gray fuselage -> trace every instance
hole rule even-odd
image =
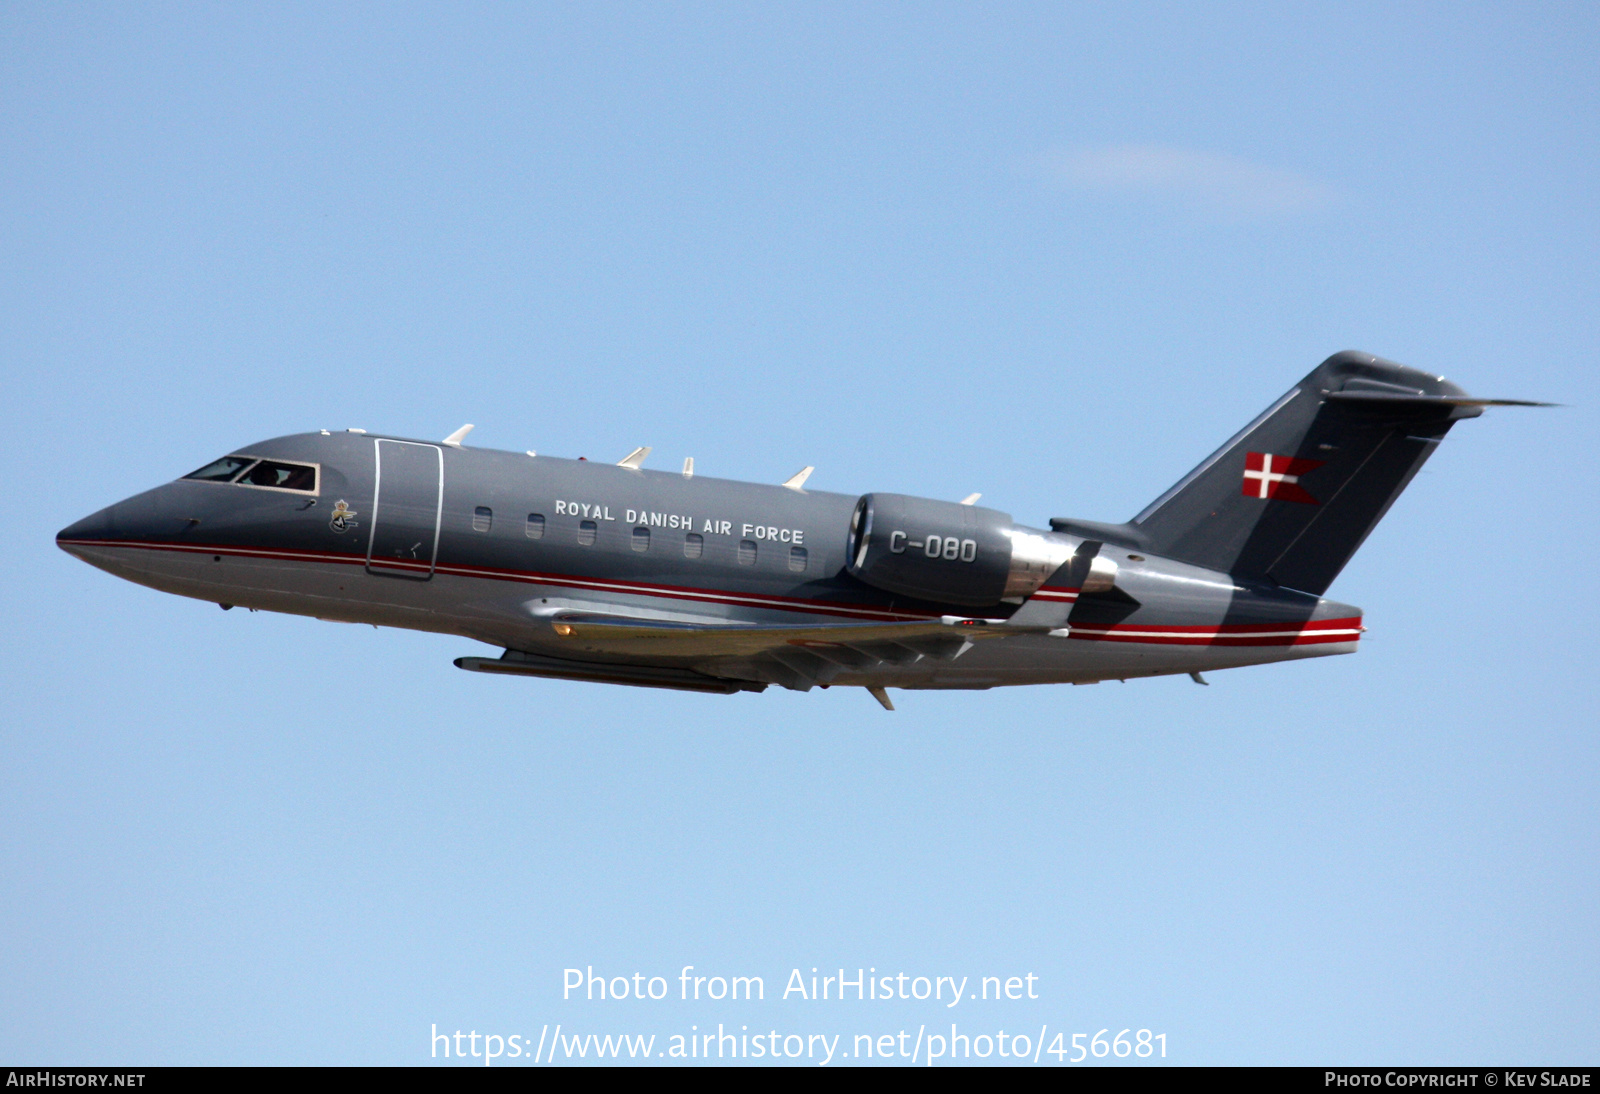
[[[302,480],[279,471],[290,487],[185,478],[121,501],[60,532],[62,548],[111,573],[157,589],[226,605],[453,634],[533,656],[596,663],[655,665],[759,684],[973,688],[1183,673],[1354,651],[1361,631],[1357,608],[1108,544],[1092,544],[1115,574],[1114,586],[1085,593],[1068,560],[1030,592],[980,608],[898,595],[867,583],[850,573],[854,496],[348,432],[293,434],[240,449],[237,457],[315,469]],[[1016,637],[973,643],[956,656],[858,660],[801,675],[755,658],[573,648],[556,626],[561,619],[592,616],[684,625],[802,626],[937,620],[956,614],[1017,626]],[[1030,529],[1055,559],[1082,556],[1085,537]]]

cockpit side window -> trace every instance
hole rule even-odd
[[[317,470],[315,466],[262,460],[249,469],[237,480],[238,484],[306,492],[316,492]]]
[[[257,461],[252,457],[229,455],[209,464],[196,471],[184,476],[185,479],[205,481],[230,482],[245,468]]]

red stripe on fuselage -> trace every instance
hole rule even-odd
[[[938,613],[890,611],[812,599],[735,593],[716,590],[452,564],[438,564],[433,572],[456,576],[627,594],[885,621],[939,619]],[[1152,644],[1232,646],[1290,645],[1358,641],[1361,617],[1282,624],[1158,625],[1071,626],[1070,637],[1081,640]],[[294,549],[260,548],[199,544],[177,544],[122,540],[60,540],[60,544],[147,550],[359,566],[368,565],[364,556]],[[1078,599],[1077,588],[1043,587],[1033,596],[1066,602]],[[379,568],[428,572],[426,563],[376,559]]]
[[[1292,645],[1357,642],[1362,631],[1360,616],[1342,619],[1309,621],[1302,623],[1228,624],[1212,626],[1150,626],[1134,624],[1107,626],[1071,626],[1070,638],[1083,640],[1175,645],[1241,646]]]
[[[1078,597],[1081,590],[1076,587],[1059,587],[1043,586],[1032,595],[1031,599],[1060,602],[1074,602]]]
[[[734,605],[815,614],[838,615],[881,621],[915,621],[939,618],[939,613],[896,611],[812,599],[728,592],[717,590],[537,572],[439,563],[432,569],[435,573],[533,584]],[[367,558],[360,556],[292,549],[252,548],[199,544],[178,544],[123,540],[63,540],[59,543],[91,547],[130,548],[148,550],[347,565],[367,566]],[[427,563],[379,559],[373,560],[376,568],[428,573]]]

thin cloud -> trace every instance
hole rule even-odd
[[[1258,164],[1232,156],[1165,146],[1128,144],[1075,149],[1050,156],[1049,164],[1056,179],[1074,188],[1116,195],[1146,196],[1173,201],[1230,218],[1257,219],[1280,218],[1318,211],[1333,204],[1338,194],[1331,186],[1293,172]]]

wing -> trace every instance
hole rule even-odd
[[[609,616],[562,616],[552,620],[552,627],[575,653],[702,659],[708,657],[748,656],[787,648],[818,649],[894,645],[930,650],[1011,635],[1034,628],[1009,627],[1005,621],[951,616],[909,623],[844,623],[795,626],[740,623],[684,623]]]
[[[565,615],[552,620],[552,627],[562,643],[561,658],[579,662],[625,658],[712,678],[772,683],[803,691],[848,672],[868,672],[883,665],[905,665],[928,658],[951,661],[980,641],[1048,631],[1047,627],[1013,626],[1002,620],[950,616],[908,623],[846,623],[794,626],[735,623],[685,623],[610,616]],[[462,666],[481,670],[499,663],[475,664]]]

